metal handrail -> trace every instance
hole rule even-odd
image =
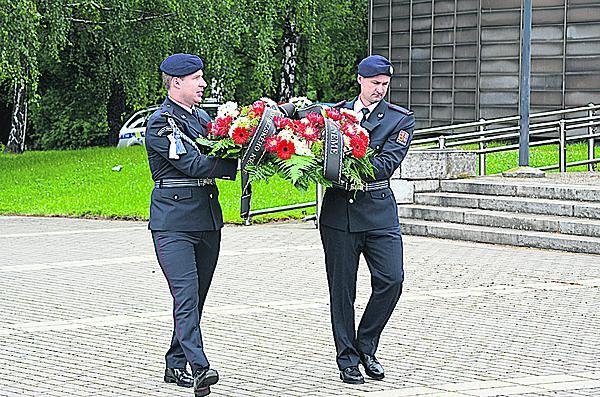
[[[588,164],[588,170],[592,172],[594,163],[600,163],[600,159],[596,159],[594,155],[594,148],[596,141],[600,136],[597,128],[600,124],[600,105],[590,104],[586,106],[531,114],[529,119],[535,119],[560,116],[559,119],[529,124],[529,136],[539,136],[544,135],[546,139],[530,142],[530,146],[538,146],[550,144],[558,144],[559,158],[559,163],[551,166],[541,167],[541,169],[558,169],[562,172],[566,172],[567,167]],[[491,148],[487,147],[488,142],[515,141],[520,135],[519,116],[512,116],[487,120],[483,119],[479,121],[415,130],[411,148],[423,150],[444,149],[471,144],[479,144],[479,149],[470,150],[479,155],[479,164],[478,175],[485,175],[486,154],[490,153],[514,150],[519,148],[519,144],[511,143]],[[566,143],[570,142],[587,140],[588,145],[588,160],[567,163]],[[587,133],[568,136],[567,132],[587,127]],[[492,128],[488,127],[512,121],[516,121],[518,125],[503,126]],[[568,118],[564,116],[579,112],[587,112],[586,116]],[[419,138],[419,135],[429,134],[435,133],[434,137]],[[472,131],[453,133],[456,131],[463,129],[476,129]],[[548,135],[557,135],[548,139]]]
[[[512,121],[519,120],[519,115],[515,116],[511,116],[487,120],[481,119],[480,121],[457,124],[446,126],[431,127],[415,131],[415,133],[428,133],[472,127],[476,127]],[[534,118],[547,117],[561,114],[565,114],[577,112],[587,111],[591,109],[596,110],[600,110],[600,105],[595,105],[591,102],[589,105],[582,107],[570,108],[553,111],[534,113],[530,114],[530,119]]]
[[[582,124],[577,124],[574,126],[570,126],[570,129],[580,128],[586,126],[599,124],[594,122],[594,120],[600,121],[600,115],[596,116],[569,119],[564,119],[569,122],[573,122],[585,120],[593,120]],[[472,132],[460,133],[444,136],[447,139],[451,138],[452,140],[463,138],[481,136],[482,130]],[[515,126],[496,128],[492,130],[483,130],[483,134],[489,134],[491,133],[496,134],[507,131],[519,131],[520,126]],[[533,128],[539,129],[539,127],[557,125],[559,124],[560,120],[552,120],[554,121],[542,122],[530,125],[530,135],[534,134]],[[438,142],[440,137],[431,137],[429,138],[418,138],[413,140],[412,144],[418,144]],[[423,130],[416,130],[413,135],[417,136],[430,131],[428,128]],[[486,120],[485,125],[496,124],[496,119]],[[455,126],[446,126],[445,129],[449,131],[456,130]],[[484,126],[483,122],[479,122],[479,126]],[[600,109],[599,105],[596,109]],[[443,127],[435,127],[439,129]],[[520,134],[516,134],[517,137]]]

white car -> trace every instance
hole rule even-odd
[[[159,108],[159,104],[136,112],[124,123],[119,132],[119,138],[117,146],[119,148],[145,144],[145,132],[148,119],[155,110]],[[207,99],[200,104],[199,107],[206,111],[211,117],[215,117],[219,103],[213,99]]]

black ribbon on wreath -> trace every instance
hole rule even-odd
[[[264,146],[267,138],[274,134],[276,130],[274,121],[274,117],[287,115],[289,117],[296,111],[291,103],[291,108],[285,104],[276,108],[266,108],[264,111],[256,131],[252,137],[247,148],[242,157],[241,162],[241,186],[242,190],[240,206],[240,216],[248,222],[250,209],[251,191],[251,185],[249,181],[249,175],[246,169],[248,165],[258,165],[266,154]]]
[[[341,183],[342,179],[343,151],[344,144],[342,135],[340,130],[336,123],[331,120],[332,119],[325,118],[324,141],[324,177],[332,182]]]
[[[272,136],[276,130],[274,119],[275,116],[283,116],[296,119],[300,119],[312,112],[321,114],[323,110],[323,106],[316,104],[300,109],[296,109],[294,105],[290,103],[285,103],[277,106],[277,108],[266,108],[255,133],[251,139],[248,146],[241,159],[241,182],[242,192],[240,206],[240,215],[248,225],[251,205],[251,184],[249,181],[249,175],[246,169],[248,165],[258,165],[262,160],[266,153],[264,146],[268,137]],[[342,175],[343,153],[343,138],[340,130],[336,123],[325,117],[325,122],[324,141],[325,145],[324,166],[324,176],[328,179],[334,182],[341,183]]]
[[[342,135],[337,124],[328,118],[324,118],[325,124],[324,137],[324,177],[329,180],[338,183],[342,182],[343,147]],[[309,113],[317,113],[322,114],[323,110],[323,106],[318,104],[314,104],[304,108],[298,109],[296,113],[299,119],[305,117]]]

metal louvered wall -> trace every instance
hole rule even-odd
[[[520,31],[522,12],[522,0],[370,0],[369,49],[371,53],[384,55],[393,62],[395,69],[390,89],[390,100],[415,112],[418,128],[519,114]],[[600,0],[533,0],[532,56],[531,75],[531,112],[600,103]]]

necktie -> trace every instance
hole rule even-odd
[[[367,120],[369,112],[369,109],[365,107],[361,109],[361,113],[363,114],[360,124],[362,127]]]

